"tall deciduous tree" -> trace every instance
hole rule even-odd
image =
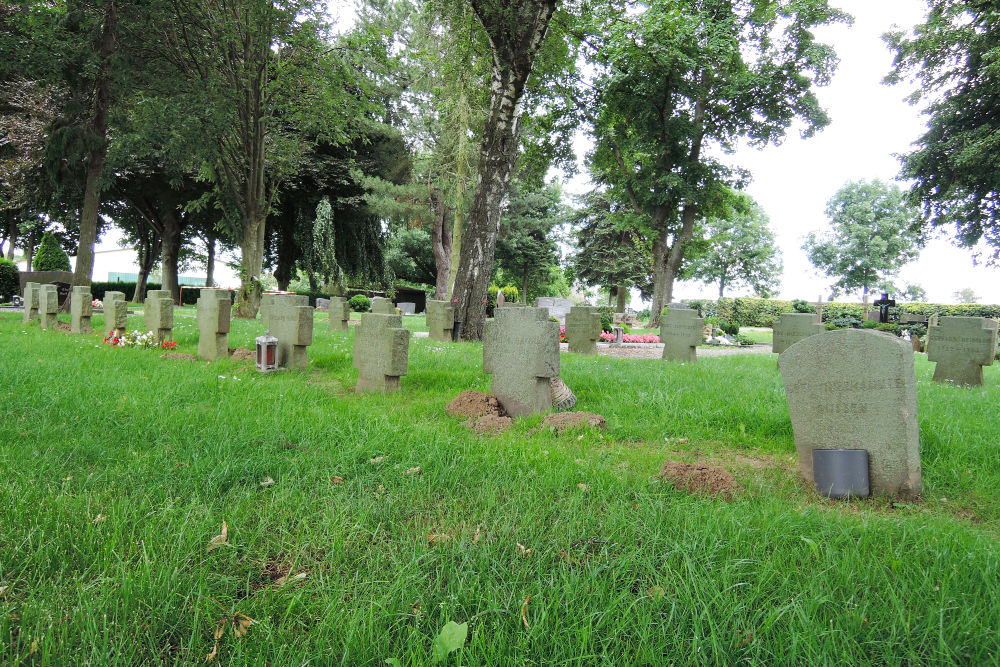
[[[825,234],[809,233],[803,246],[814,266],[828,276],[837,280],[832,287],[835,293],[860,289],[866,304],[870,290],[896,274],[900,268],[917,257],[923,244],[923,237],[919,227],[919,212],[915,206],[908,203],[900,187],[875,180],[846,183],[828,202],[826,214],[830,219],[832,231]]]

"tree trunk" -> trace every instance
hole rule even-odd
[[[310,270],[306,271],[308,282],[309,282],[310,290],[314,292],[318,291],[318,284],[315,273]],[[288,283],[287,282],[283,289],[287,290]]]
[[[675,237],[666,259],[665,294],[666,302],[673,301],[672,289],[683,260],[683,256],[687,245],[692,240],[697,214],[697,205],[689,202],[685,206],[682,213],[682,223],[680,233]]]
[[[446,220],[448,208],[444,200],[443,192],[436,188],[431,189],[431,202],[434,213],[434,219],[431,232],[432,248],[435,260],[436,271],[435,294],[434,299],[439,300],[447,300],[451,265],[452,241],[453,230]]]
[[[14,252],[18,237],[18,226],[16,222],[14,222],[9,230],[8,237],[9,246],[8,247],[6,257],[9,261],[14,261]]]
[[[626,302],[626,295],[628,295],[628,287],[624,284],[622,284],[617,287],[617,295],[616,312],[623,313],[625,312]]]
[[[263,290],[260,277],[262,271],[264,248],[265,216],[263,211],[256,210],[244,221],[242,238],[240,243],[241,253],[241,284],[236,296],[235,307],[235,316],[244,319],[254,319],[257,315]]]
[[[724,277],[719,279],[719,288],[718,299],[722,300],[724,291],[725,283],[725,279]]]
[[[216,244],[216,240],[214,232],[209,232],[206,236],[206,287],[215,287],[214,274],[215,264]]]
[[[654,229],[660,230],[653,244],[653,295],[650,316],[650,328],[658,327],[661,314],[666,304],[669,300],[667,296],[666,256],[668,249],[667,241],[668,231],[663,228],[668,209],[662,206],[655,209],[653,216]]]
[[[161,240],[154,230],[150,238],[140,242],[139,254],[139,269],[136,287],[132,300],[137,303],[143,303],[147,289],[148,276],[156,262],[156,257],[160,256],[161,244]]]
[[[180,295],[178,275],[178,256],[181,243],[181,225],[176,211],[167,201],[161,201],[161,218],[163,222],[163,231],[161,245],[161,289],[169,291],[177,304],[180,305]]]
[[[99,180],[102,172],[107,150],[107,116],[111,101],[111,73],[110,62],[117,47],[118,18],[115,0],[108,0],[105,11],[103,29],[99,47],[100,58],[95,85],[94,112],[90,128],[95,142],[87,165],[84,203],[80,221],[80,234],[73,280],[73,285],[90,285],[93,277],[94,251],[99,221],[100,191]]]
[[[529,279],[529,270],[526,268],[524,271],[522,281],[522,289],[519,301],[520,300],[523,303],[527,304],[528,285]]]

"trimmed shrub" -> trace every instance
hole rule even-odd
[[[718,323],[719,328],[728,336],[738,336],[740,327],[736,325],[723,320]]]
[[[13,296],[19,294],[20,287],[19,282],[19,271],[16,265],[12,262],[8,260],[0,258],[0,302],[8,302],[12,300]]]
[[[348,302],[353,312],[369,312],[371,305],[371,301],[366,295],[359,294],[352,297]]]
[[[791,302],[791,304],[796,313],[815,313],[817,308],[812,305],[804,300],[800,299],[796,299]]]
[[[611,332],[613,328],[613,324],[611,318],[601,314],[601,324],[602,332]]]
[[[32,266],[33,271],[70,271],[70,264],[68,256],[65,251],[61,248],[58,241],[52,233],[44,233],[39,246],[33,259]]]

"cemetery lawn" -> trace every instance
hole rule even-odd
[[[19,313],[0,315],[0,664],[205,664],[329,665],[426,665],[434,659],[436,640],[449,621],[467,625],[468,639],[446,661],[463,665],[726,664],[995,664],[1000,658],[1000,517],[997,407],[1000,403],[1000,367],[986,368],[986,388],[963,389],[931,383],[932,364],[917,355],[924,497],[904,504],[882,498],[845,503],[820,500],[795,476],[792,431],[774,354],[703,358],[696,366],[562,354],[562,377],[579,397],[577,408],[604,415],[608,430],[536,431],[541,418],[523,419],[501,437],[477,437],[443,409],[462,389],[488,390],[480,346],[411,339],[409,370],[397,395],[354,395],[350,334],[331,334],[318,317],[308,370],[259,375],[248,362],[167,361],[159,350],[111,349],[99,336],[74,336],[21,323]],[[731,470],[742,488],[731,500],[683,492],[655,477],[665,459],[718,464]],[[175,336],[181,353],[196,353],[195,317],[179,311]],[[250,347],[260,325],[235,320],[229,346]]]

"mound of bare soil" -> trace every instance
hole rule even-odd
[[[463,392],[446,405],[447,413],[455,417],[466,418],[474,421],[478,418],[484,416],[506,417],[507,415],[497,398],[478,391],[468,390]]]
[[[178,353],[170,352],[172,353],[167,353],[161,356],[161,358],[169,360],[184,361],[198,361],[198,357],[196,355],[187,353]]]
[[[235,361],[244,361],[248,360],[253,361],[255,358],[255,352],[245,348],[237,348],[231,351],[231,359]]]
[[[734,494],[740,487],[731,473],[720,467],[699,463],[691,464],[675,461],[666,461],[657,476],[668,480],[678,489],[690,493],[698,492],[721,496],[727,500],[731,500]]]
[[[576,427],[587,426],[603,429],[606,428],[606,421],[603,416],[592,413],[580,411],[582,412],[570,412],[551,414],[545,417],[541,425],[542,428],[553,427],[557,433]]]
[[[500,434],[513,426],[514,420],[510,417],[491,414],[486,414],[469,420],[464,424],[478,434],[483,435],[489,434],[494,435]]]

